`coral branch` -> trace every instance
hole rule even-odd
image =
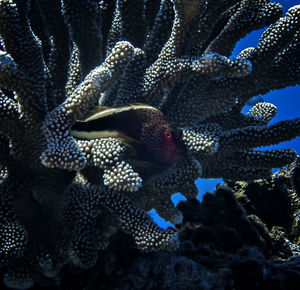
[[[65,102],[53,111],[49,113],[44,124],[44,132],[48,142],[48,148],[41,156],[42,163],[49,167],[56,167],[65,169],[76,170],[82,169],[86,164],[86,159],[71,136],[69,132],[71,125],[75,123],[78,119],[82,118],[95,103],[101,92],[104,92],[122,73],[130,59],[132,54],[133,48],[128,42],[118,42],[111,53],[102,65],[94,69],[77,88]]]

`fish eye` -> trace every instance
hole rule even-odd
[[[164,134],[167,138],[171,138],[172,137],[172,133],[170,131],[166,130],[165,129]]]

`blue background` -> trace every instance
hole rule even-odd
[[[300,117],[300,85],[296,86],[274,91],[262,96],[264,101],[272,103],[277,106],[278,112],[270,124],[283,120],[292,119]],[[265,28],[260,30],[254,31],[238,42],[233,52],[232,57],[236,57],[244,48],[252,46],[253,47],[257,46],[260,37]],[[195,182],[199,191],[198,198],[201,200],[203,196],[206,192],[213,192],[216,185],[222,181],[222,179],[199,179]],[[292,148],[296,150],[299,156],[300,154],[300,137],[297,137],[296,139],[273,146],[263,148],[261,150],[273,148]],[[284,15],[289,8],[295,5],[299,5],[299,1],[291,0],[284,0],[280,1],[270,1],[280,3],[284,6]],[[164,228],[171,225],[171,223],[167,223],[156,214],[155,210],[151,210],[150,214],[157,223]],[[185,199],[180,193],[172,195],[172,199],[175,205],[181,200]],[[246,105],[243,111],[246,112],[252,107]]]

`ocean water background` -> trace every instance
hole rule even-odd
[[[300,117],[300,84],[294,87],[290,87],[280,90],[276,90],[262,96],[265,102],[270,102],[277,106],[278,111],[271,123],[275,123],[281,120],[286,120]],[[261,30],[254,31],[238,42],[233,52],[232,57],[236,57],[244,48],[253,46],[254,48],[258,43],[261,35],[265,29],[259,29]],[[222,179],[199,179],[195,182],[199,191],[198,198],[200,201],[206,192],[213,192],[217,184],[222,183]],[[297,137],[296,139],[282,143],[278,145],[265,147],[259,150],[263,150],[281,148],[292,148],[296,150],[299,156],[300,154],[300,137]],[[165,220],[158,216],[155,210],[151,210],[149,213],[153,218],[155,222],[162,227],[173,226],[170,222],[166,222]],[[270,1],[273,2],[282,3],[284,10],[284,15],[290,7],[300,4],[300,0],[280,0],[278,1]],[[172,196],[172,200],[176,206],[180,200],[186,200],[181,194],[177,193]],[[243,110],[244,113],[248,112],[251,106],[245,106]]]

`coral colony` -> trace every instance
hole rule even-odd
[[[281,5],[267,0],[138,0],[134,1],[56,0],[0,0],[0,89],[0,263],[3,275],[3,282],[8,288],[25,289],[35,284],[58,283],[65,268],[88,269],[102,259],[101,252],[110,246],[112,237],[121,230],[130,235],[140,253],[164,250],[163,255],[169,255],[180,247],[179,230],[174,228],[161,229],[146,212],[154,208],[164,218],[176,224],[182,223],[183,215],[196,210],[197,189],[193,182],[199,178],[223,178],[237,188],[236,181],[243,182],[271,177],[273,169],[291,164],[298,157],[293,149],[261,151],[255,148],[290,140],[300,135],[300,118],[268,125],[276,113],[276,107],[272,103],[258,102],[246,115],[241,112],[244,106],[252,97],[299,83],[300,68],[300,6],[291,7],[284,16]],[[252,31],[268,26],[256,47],[245,48],[236,58],[229,58],[237,41]],[[182,193],[190,203],[175,208],[170,198],[176,192]],[[230,189],[220,189],[211,202],[230,195]]]

